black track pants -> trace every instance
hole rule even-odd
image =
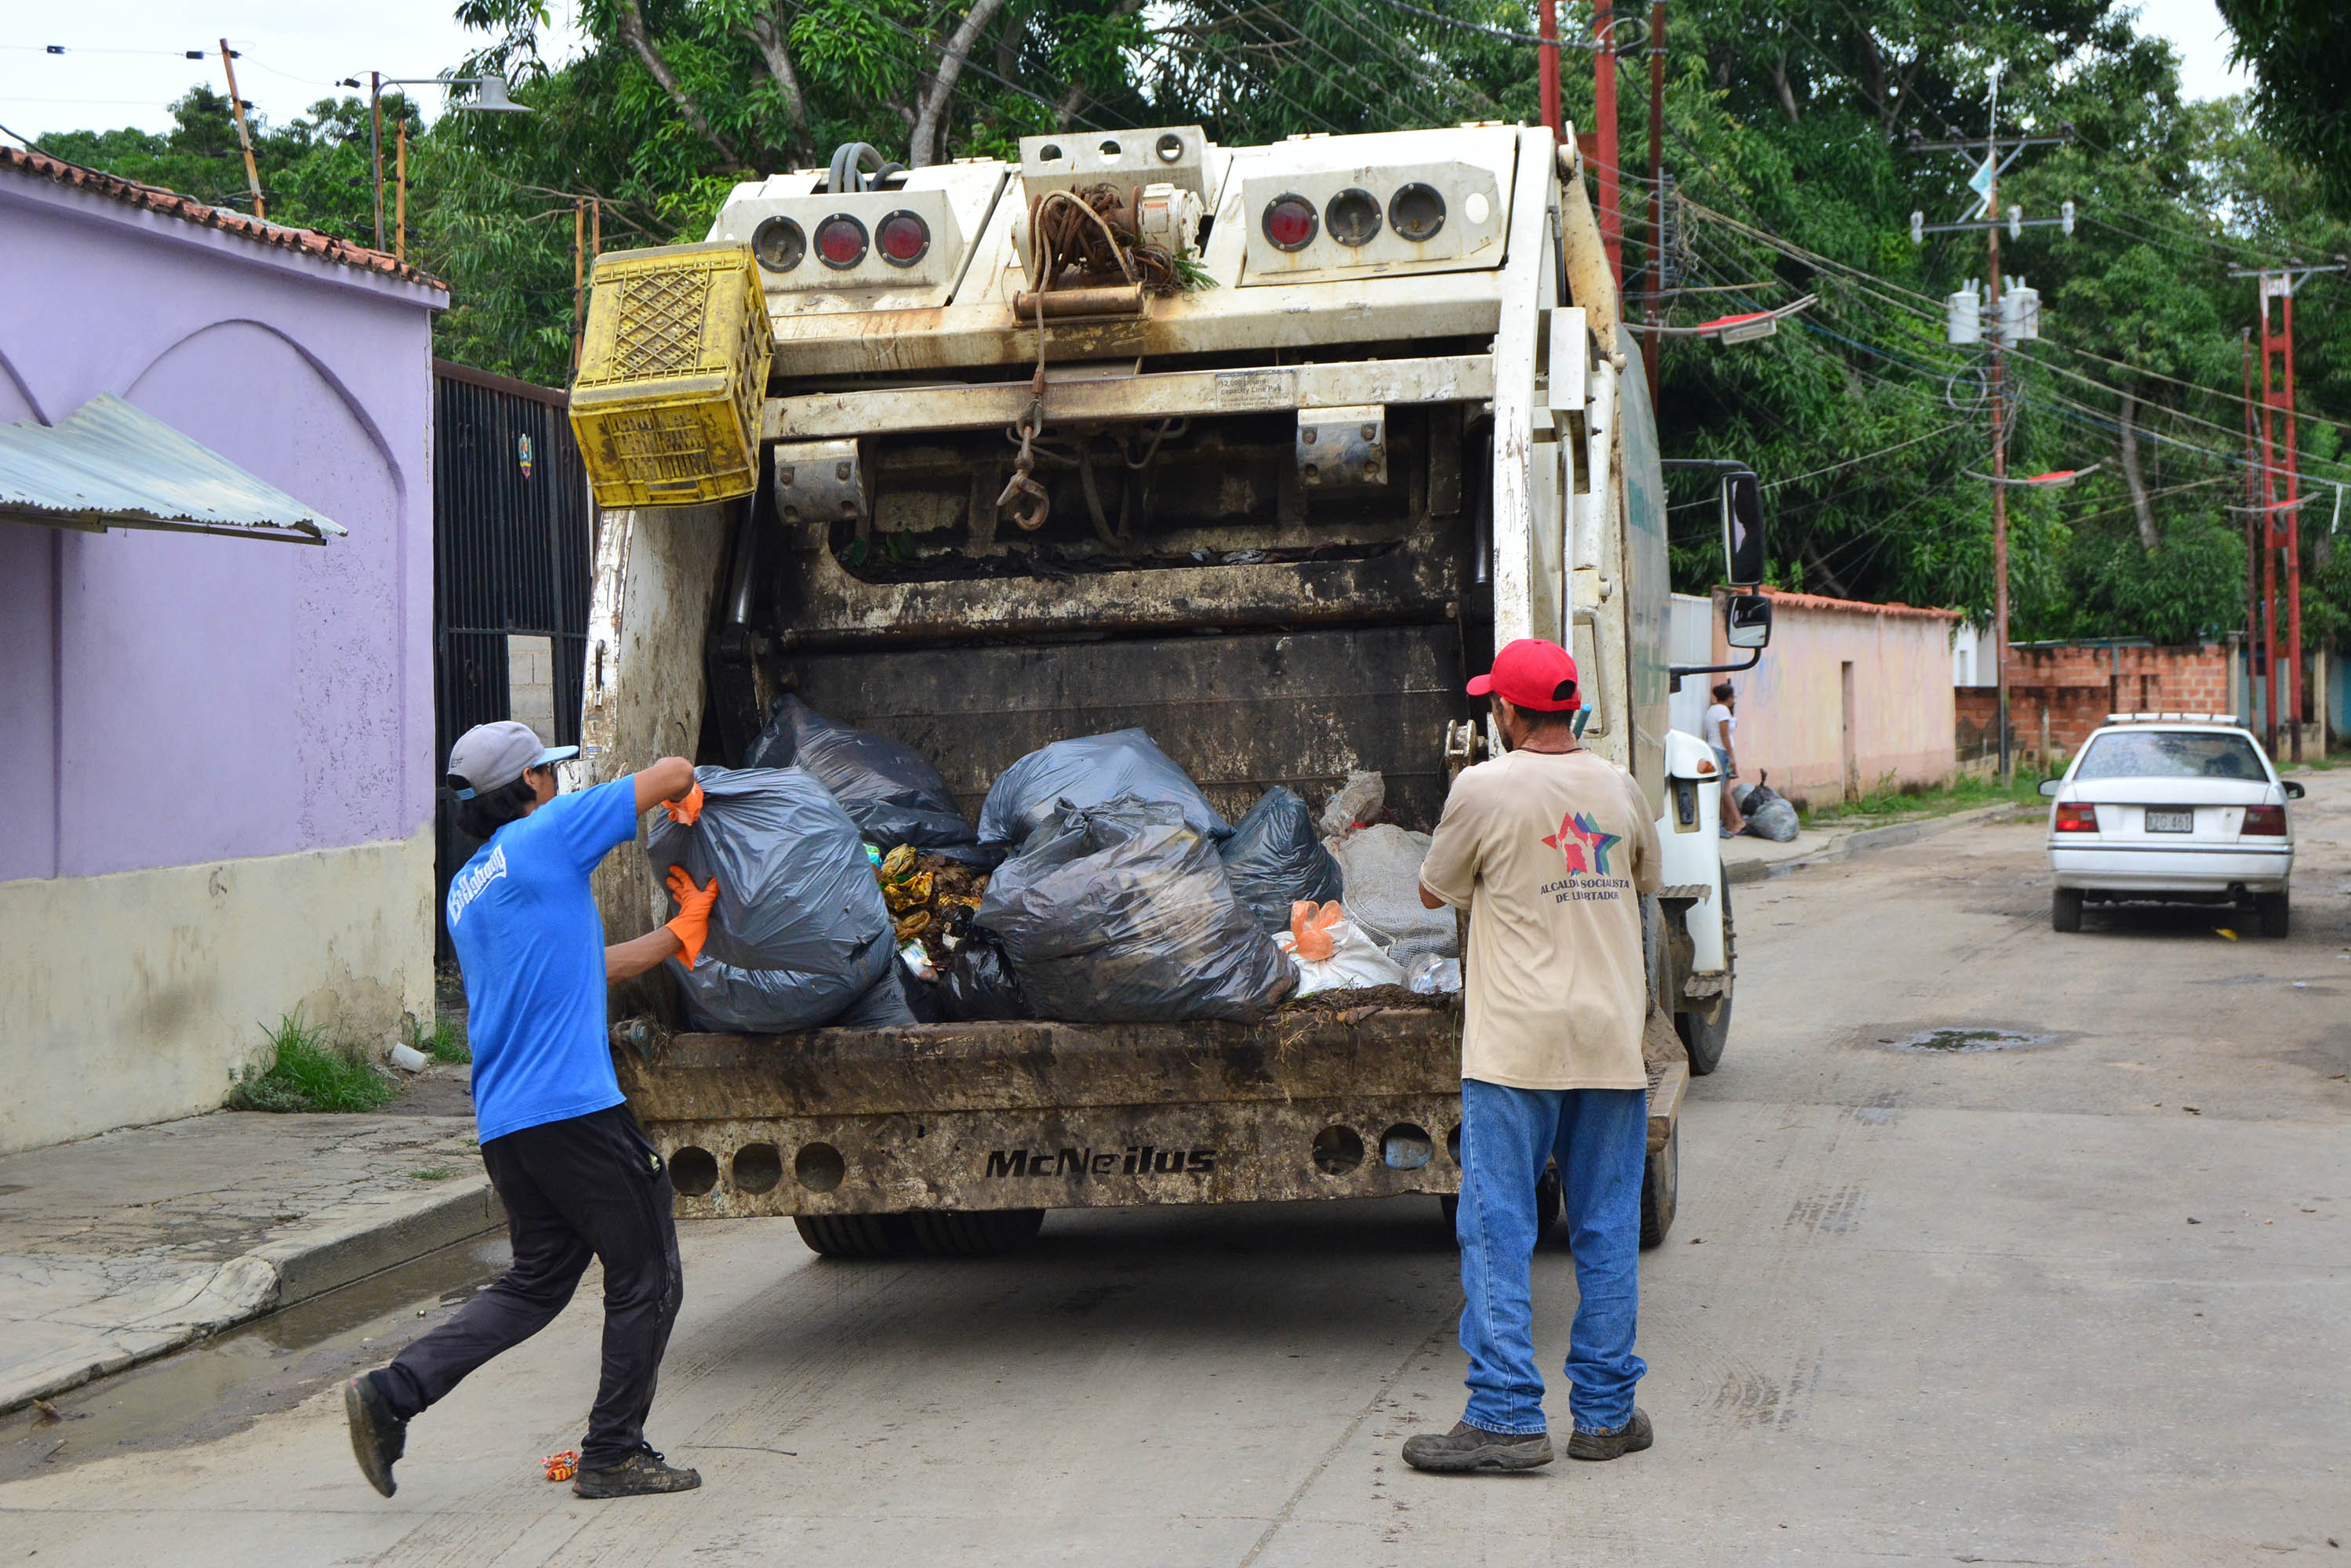
[[[521,1130],[482,1145],[482,1160],[507,1214],[514,1262],[507,1272],[468,1301],[451,1320],[413,1343],[375,1376],[394,1414],[410,1418],[443,1397],[474,1369],[545,1328],[566,1306],[591,1255],[603,1265],[605,1312],[601,1383],[580,1457],[582,1468],[603,1469],[619,1463],[639,1448],[668,1338],[682,1299],[682,1271],[673,1216],[673,1187],[664,1164],[623,1105]]]

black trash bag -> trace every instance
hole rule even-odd
[[[1316,821],[1302,798],[1279,784],[1269,789],[1233,827],[1232,835],[1218,846],[1236,898],[1249,909],[1261,928],[1275,934],[1289,929],[1291,904],[1299,900],[1327,902],[1343,898],[1343,870],[1318,836]]]
[[[937,1006],[945,1021],[980,1021],[1030,1019],[1035,1016],[1022,990],[1020,981],[1000,940],[991,932],[974,925],[964,937],[943,970],[937,988]]]
[[[978,835],[963,817],[941,775],[926,758],[900,742],[858,728],[811,709],[796,695],[788,693],[774,703],[765,727],[744,755],[747,768],[806,768],[837,798],[868,840],[885,851],[907,843],[969,863],[991,865],[998,856],[978,848]]]
[[[1295,989],[1299,971],[1235,897],[1213,841],[1188,823],[1180,805],[1124,796],[1093,809],[1064,807],[996,872],[974,917],[977,924],[998,934],[1035,1015],[1047,1019],[1101,1022],[1261,1018]]]
[[[1747,793],[1740,807],[1746,818],[1743,832],[1776,842],[1790,842],[1797,838],[1800,829],[1797,814],[1792,805],[1766,784],[1759,783]]]
[[[1063,803],[1081,809],[1102,805],[1123,796],[1179,805],[1184,821],[1197,832],[1220,840],[1232,831],[1193,780],[1155,746],[1143,729],[1132,729],[1054,742],[1020,758],[999,775],[987,795],[979,816],[978,839],[983,844],[1022,845],[1035,830],[1052,821]]]
[[[701,962],[692,970],[671,959],[695,1028],[752,1032],[783,1031],[822,1026],[867,996],[895,961],[893,927],[859,831],[837,800],[805,768],[730,770],[705,767],[695,771],[705,800],[700,818],[691,828],[655,815],[647,849],[657,880],[681,863],[698,884],[720,882]]]

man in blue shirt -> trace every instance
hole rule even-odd
[[[565,1307],[591,1255],[603,1263],[605,1308],[601,1377],[573,1490],[590,1499],[685,1490],[700,1485],[695,1470],[669,1466],[643,1440],[643,1427],[683,1289],[669,1172],[623,1103],[607,1046],[607,983],[644,973],[672,956],[697,961],[718,883],[700,889],[678,868],[670,879],[682,913],[645,936],[606,947],[589,876],[608,851],[633,841],[640,816],[658,804],[683,823],[698,816],[702,796],[687,760],[667,757],[641,772],[577,794],[559,795],[554,765],[578,749],[547,747],[527,726],[507,720],[470,729],[453,747],[447,770],[462,831],[486,841],[451,882],[444,913],[466,985],[478,1140],[485,1166],[507,1214],[514,1262],[507,1272],[387,1366],[350,1380],[344,1396],[354,1453],[370,1483],[390,1498],[408,1423],[482,1364],[535,1334]]]

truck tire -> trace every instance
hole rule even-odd
[[[873,1259],[897,1255],[910,1249],[914,1240],[904,1215],[843,1214],[794,1217],[795,1226],[806,1246],[822,1257],[847,1259]]]
[[[1677,1205],[1678,1170],[1677,1146],[1678,1130],[1677,1123],[1669,1133],[1664,1145],[1646,1161],[1640,1206],[1640,1247],[1649,1249],[1661,1244],[1675,1220]]]
[[[1555,1228],[1562,1207],[1562,1189],[1559,1173],[1554,1166],[1547,1167],[1536,1188],[1536,1245],[1538,1249]],[[1447,1235],[1458,1242],[1458,1195],[1440,1195],[1439,1203]]]
[[[2085,895],[2081,889],[2058,888],[2052,892],[2052,929],[2060,933],[2077,933],[2081,930]]]
[[[1727,1041],[1731,1019],[1732,988],[1735,981],[1735,936],[1727,871],[1719,874],[1719,892],[1722,904],[1726,967],[1724,990],[1710,999],[1710,1005],[1701,1010],[1677,1011],[1674,1015],[1675,1029],[1684,1043],[1692,1076],[1710,1075],[1719,1064]]]
[[[2255,894],[2254,905],[2262,936],[2267,938],[2286,938],[2290,933],[2290,906],[2288,892],[2282,891],[2275,893]]]
[[[992,1211],[918,1211],[906,1216],[915,1249],[931,1256],[977,1257],[996,1255],[1013,1249],[1039,1233],[1045,1212],[1040,1208]]]

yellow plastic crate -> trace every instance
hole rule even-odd
[[[742,243],[715,243],[611,253],[596,258],[580,365],[570,393],[569,415],[597,501],[605,507],[687,505],[747,495],[757,486],[761,410],[773,349],[772,331],[750,248]]]

